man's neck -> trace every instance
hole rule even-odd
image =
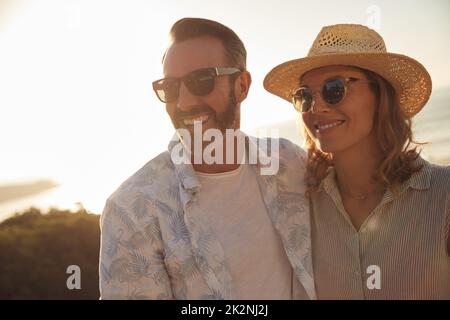
[[[238,144],[243,142],[235,136],[231,141],[226,141],[224,138],[223,144],[223,148],[222,152],[223,158],[223,163],[213,163],[211,164],[205,163],[202,156],[202,163],[196,163],[192,160],[194,170],[197,172],[206,173],[220,173],[229,172],[235,170],[239,167],[242,162],[239,158],[240,152],[238,152],[239,148],[245,148],[245,141],[243,147]],[[227,159],[227,150],[233,150],[233,157],[232,161],[228,162]],[[204,144],[202,152],[204,152],[205,145]],[[245,151],[243,154],[245,155]]]

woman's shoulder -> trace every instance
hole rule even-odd
[[[429,167],[432,174],[438,176],[443,177],[450,178],[450,164],[444,165],[446,164],[442,164],[430,162],[426,160],[423,160],[425,164]]]
[[[448,190],[450,193],[450,165],[444,165],[430,162],[426,160],[422,160],[423,168],[430,176],[430,181],[432,185]]]

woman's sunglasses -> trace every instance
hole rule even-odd
[[[222,75],[229,75],[241,72],[240,69],[233,67],[215,67],[211,68],[208,68],[196,70],[180,78],[164,78],[153,82],[152,84],[155,92],[160,101],[164,103],[171,103],[177,101],[179,97],[179,91],[181,82],[183,82],[185,86],[191,94],[198,96],[204,96],[212,92],[215,86],[215,77]]]
[[[348,83],[357,81],[361,83],[373,83],[373,81],[349,77],[347,78],[336,77],[325,80],[321,88],[321,96],[323,101],[329,105],[333,105],[334,106],[340,103],[345,97],[347,93],[347,89]],[[300,112],[305,113],[310,111],[313,107],[315,103],[314,92],[308,87],[304,86],[299,88],[295,90],[292,96],[292,101],[295,109]]]

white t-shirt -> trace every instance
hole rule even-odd
[[[292,268],[286,255],[280,238],[271,221],[261,195],[255,174],[250,166],[243,164],[237,169],[230,172],[215,174],[197,173],[201,188],[194,206],[199,206],[199,210],[194,210],[202,215],[202,220],[209,224],[219,240],[224,250],[236,291],[239,299],[292,299]]]

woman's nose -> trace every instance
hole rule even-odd
[[[311,109],[312,113],[325,113],[330,111],[330,107],[329,106],[323,99],[320,94],[316,93],[313,97],[312,105]]]

